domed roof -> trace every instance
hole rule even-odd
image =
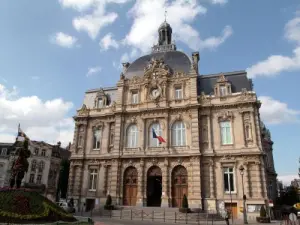
[[[170,25],[170,24],[165,21],[160,25],[160,26],[158,30],[164,29],[168,29],[172,30],[171,26]]]
[[[134,76],[143,76],[144,72],[144,68],[148,65],[152,58],[157,59],[162,59],[166,65],[167,65],[174,71],[180,72],[189,73],[189,72],[191,68],[191,61],[188,56],[184,53],[179,51],[169,51],[165,52],[162,52],[154,53],[147,55],[141,57],[136,60],[129,66],[127,70],[124,74],[125,78],[131,78]]]

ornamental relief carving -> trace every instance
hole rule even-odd
[[[219,160],[223,162],[230,161],[236,161],[236,157],[231,155],[225,155]]]
[[[93,129],[96,128],[104,128],[104,122],[98,119],[94,120],[91,122],[91,125]]]
[[[153,57],[148,64],[144,69],[144,75],[145,77],[149,77],[154,74],[151,73],[154,71],[160,72],[161,75],[165,76],[171,74],[171,68],[166,64],[165,63],[163,59],[156,59]],[[154,76],[153,78],[155,78]]]
[[[222,111],[218,113],[217,114],[218,119],[219,123],[221,121],[233,120],[234,116],[234,115],[232,111]]]
[[[84,115],[88,115],[90,110],[89,110],[85,104],[83,104],[81,108],[77,111],[78,113],[78,115],[83,116]]]
[[[90,165],[99,165],[100,167],[101,163],[100,160],[95,159],[91,159],[90,161],[89,159],[87,163]]]

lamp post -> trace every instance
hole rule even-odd
[[[244,170],[245,170],[243,166],[241,165],[239,169],[240,171],[240,173],[242,177],[242,184],[243,200],[243,216],[244,224],[248,224],[246,210],[246,196],[244,192],[244,180],[243,182]]]

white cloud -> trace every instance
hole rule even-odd
[[[44,141],[53,144],[59,141],[65,146],[73,140],[74,124],[72,118],[68,117],[67,115],[74,105],[70,102],[66,102],[61,99],[55,99],[43,101],[37,96],[19,96],[15,87],[11,90],[8,90],[4,85],[0,84],[0,142],[13,142],[16,137],[18,123],[20,123],[23,130],[32,140]]]
[[[100,41],[99,44],[102,50],[107,50],[111,47],[117,49],[119,46],[118,42],[112,38],[112,33],[110,33],[106,34]]]
[[[87,73],[86,76],[89,77],[96,74],[96,73],[100,73],[102,70],[102,68],[100,67],[92,67],[90,68],[89,68]]]
[[[104,14],[100,13],[94,13],[92,14],[78,17],[73,20],[73,24],[74,28],[78,31],[83,31],[87,32],[90,37],[90,38],[95,39],[99,33],[102,28],[112,23],[117,19],[118,15],[115,13]]]
[[[300,69],[300,15],[296,13],[296,17],[289,21],[285,26],[285,32],[284,36],[288,41],[296,43],[296,47],[293,51],[293,56],[273,55],[269,56],[268,58],[251,66],[251,67],[247,68],[247,72],[249,77],[254,78],[258,76],[274,76],[286,71],[287,72],[295,71]]]
[[[299,179],[299,176],[296,174],[291,174],[293,175],[289,174],[291,175],[280,175],[276,178],[280,181],[282,181],[283,185],[287,186],[291,185],[291,181],[295,179]]]
[[[227,1],[229,0],[211,0],[209,1],[213,4],[218,4],[223,5],[229,2]]]
[[[140,50],[144,53],[148,52],[153,44],[157,42],[157,38],[158,34],[157,29],[164,20],[164,10],[167,9],[167,21],[171,24],[173,31],[173,37],[175,37],[176,41],[180,41],[184,43],[194,50],[198,50],[202,48],[215,48],[222,43],[232,34],[232,30],[229,26],[225,28],[223,35],[220,37],[213,37],[205,39],[200,38],[200,34],[189,24],[194,21],[197,15],[204,14],[208,11],[206,8],[199,4],[194,0],[187,1],[183,0],[176,0],[166,4],[164,0],[137,0],[134,6],[129,12],[129,14],[134,20],[133,24],[129,32],[125,38],[124,43]]]
[[[79,11],[83,11],[91,7],[91,5],[96,1],[92,0],[59,0],[59,3],[65,8],[73,8]]]
[[[77,41],[77,38],[74,37],[69,35],[62,32],[59,32],[50,38],[50,40],[51,42],[58,45],[62,47],[69,48],[70,48],[74,47]]]
[[[89,36],[93,39],[97,37],[102,28],[113,23],[118,17],[117,13],[113,12],[106,12],[107,4],[115,3],[116,4],[123,4],[131,0],[59,0],[60,4],[65,8],[72,8],[82,13],[73,19],[73,27],[78,31],[82,31],[87,32]],[[90,13],[84,13],[89,9]]]
[[[261,117],[264,122],[271,124],[276,124],[294,122],[299,122],[300,120],[300,111],[289,108],[287,104],[279,101],[267,96],[260,96],[259,99],[262,103],[262,105],[260,111]]]

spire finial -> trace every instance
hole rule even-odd
[[[164,14],[165,18],[165,22],[166,22],[167,14],[167,8],[165,8],[165,16]]]

